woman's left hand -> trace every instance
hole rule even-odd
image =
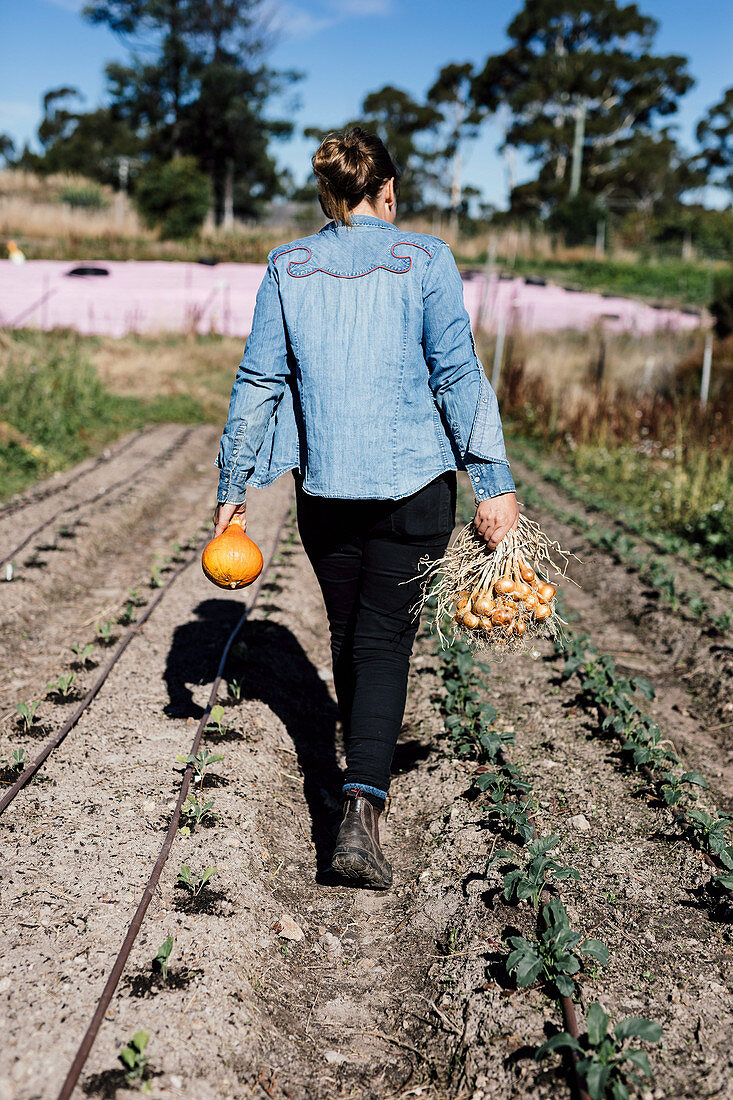
[[[509,492],[498,495],[480,503],[477,508],[474,525],[479,535],[485,539],[490,549],[494,549],[506,534],[517,527],[519,515],[515,492]]]
[[[242,515],[241,525],[242,529],[246,531],[246,502],[237,504],[218,503],[213,515],[214,535],[216,537],[225,531],[229,525],[234,515]]]

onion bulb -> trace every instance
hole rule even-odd
[[[500,595],[508,595],[514,592],[515,583],[512,578],[508,576],[504,576],[494,582],[494,591]]]
[[[479,617],[470,611],[463,612],[462,621],[464,626],[470,630],[475,630],[479,624]]]
[[[519,571],[523,581],[531,585],[535,579],[536,575],[534,570],[521,560],[519,563]]]
[[[534,611],[533,616],[536,622],[541,622],[547,620],[552,614],[552,609],[547,603],[540,603],[538,607]]]
[[[539,601],[538,597],[533,593],[531,593],[523,599],[524,607],[529,611],[533,611],[538,605]]]
[[[550,603],[557,593],[557,590],[555,586],[548,583],[540,585],[537,590],[538,594],[543,601]]]
[[[478,595],[473,598],[472,603],[472,608],[477,615],[484,616],[490,614],[494,607],[494,602],[489,594],[482,590]]]

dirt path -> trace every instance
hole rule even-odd
[[[188,837],[179,836],[76,1096],[131,1097],[117,1068],[117,1052],[138,1028],[148,1031],[152,1096],[205,1100],[224,1098],[389,1097],[548,1098],[569,1095],[561,1072],[550,1063],[537,1067],[531,1053],[560,1018],[556,1003],[537,990],[515,990],[502,978],[503,936],[510,927],[531,933],[532,913],[502,903],[498,871],[483,877],[487,854],[508,840],[487,827],[483,800],[466,799],[473,765],[450,757],[443,737],[435,642],[424,633],[419,637],[384,842],[395,861],[395,889],[383,895],[331,883],[326,867],[338,812],[340,746],[324,612],[315,582],[292,526],[227,674],[242,684],[241,699],[229,698],[221,733],[210,733],[206,746],[223,756],[205,781],[215,816]],[[0,1070],[0,1100],[55,1097],[162,842],[182,769],[175,756],[187,753],[223,644],[243,602],[209,587],[194,561],[174,585],[133,642],[88,713],[0,822],[4,837],[0,1001],[10,1053]],[[518,731],[511,757],[524,768],[540,799],[539,827],[562,836],[561,858],[582,874],[561,893],[576,928],[605,940],[611,954],[610,967],[591,969],[580,982],[580,1014],[596,998],[615,1016],[646,1015],[666,1029],[650,1097],[725,1097],[732,1071],[729,1039],[730,932],[703,888],[710,872],[686,843],[668,833],[669,816],[646,797],[577,701],[548,645],[493,668],[486,688],[504,723]],[[51,670],[69,666],[69,644],[92,633],[100,607],[121,607],[131,586],[146,592],[152,556],[197,532],[210,511],[215,482],[212,430],[199,429],[116,506],[94,510],[68,549],[40,552],[41,569],[21,569],[0,594],[11,633],[0,663],[3,710],[10,713],[20,694],[41,691]],[[601,580],[621,592],[623,569],[605,560],[585,566],[583,590],[567,589],[565,600],[600,647],[620,654],[663,691],[655,711],[693,767],[706,773],[722,808],[731,793],[724,772],[726,741],[696,721],[710,699],[691,696],[662,649],[649,646],[649,620],[603,596]],[[287,478],[250,499],[249,529],[267,551],[291,494]],[[175,883],[180,864],[217,871],[196,903]],[[37,747],[8,716],[0,742],[0,756],[17,746]],[[174,936],[168,982],[150,968],[158,945]],[[39,715],[49,731],[58,727],[69,709],[45,701]],[[182,430],[169,428],[143,444],[164,451]],[[137,443],[121,457],[131,468],[156,450],[136,451]],[[79,672],[82,688],[95,673]]]

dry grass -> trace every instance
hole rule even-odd
[[[563,405],[571,405],[587,397],[589,388],[595,391],[599,378],[609,395],[618,393],[662,391],[673,384],[678,364],[685,358],[701,364],[704,338],[699,332],[659,332],[645,336],[602,333],[597,328],[584,331],[564,330],[542,333],[513,333],[506,338],[504,363],[521,363],[527,381],[540,380],[551,398],[562,398]],[[491,374],[495,349],[495,336],[481,335],[478,341],[479,349],[486,371]]]

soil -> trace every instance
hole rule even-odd
[[[395,868],[395,887],[385,894],[341,885],[328,875],[343,761],[322,599],[290,517],[262,594],[233,652],[222,732],[207,733],[206,748],[222,756],[204,780],[214,814],[187,837],[180,833],[74,1096],[138,1096],[122,1075],[116,1055],[138,1029],[149,1033],[149,1095],[191,1100],[421,1096],[537,1100],[570,1094],[556,1059],[536,1064],[533,1051],[561,1022],[557,1003],[537,989],[518,990],[503,977],[504,937],[510,929],[531,935],[533,911],[503,903],[498,870],[483,874],[488,854],[509,841],[488,825],[483,800],[468,795],[475,765],[452,757],[442,732],[436,641],[425,630],[419,635],[383,842]],[[76,727],[0,821],[4,838],[0,996],[6,1052],[0,1071],[0,1100],[56,1097],[96,1003],[163,840],[183,767],[225,640],[249,596],[219,592],[204,580],[192,549],[190,563],[143,626]],[[595,999],[615,1018],[646,1015],[664,1025],[663,1043],[649,1049],[655,1076],[645,1096],[693,1099],[731,1096],[730,983],[733,946],[726,910],[705,890],[711,872],[599,731],[596,717],[580,704],[548,643],[493,666],[485,684],[502,726],[517,731],[509,756],[530,778],[540,803],[537,828],[561,835],[559,857],[582,875],[560,889],[574,927],[607,943],[611,964],[587,968],[579,982],[579,1018]],[[95,640],[95,623],[118,616],[132,587],[149,600],[152,557],[199,538],[210,514],[216,485],[214,429],[169,427],[144,434],[119,456],[30,508],[0,518],[0,543],[10,546],[41,518],[129,474],[129,489],[70,517],[65,538],[62,517],[18,557],[14,581],[0,585],[4,648],[0,654],[0,757],[21,746],[30,758],[70,712],[70,703],[44,700],[30,734],[19,732],[15,703],[41,697],[49,680],[72,668],[71,644]],[[731,726],[722,730],[712,640],[663,610],[635,577],[544,514],[532,515],[584,559],[573,571],[584,587],[564,586],[566,605],[582,629],[624,669],[652,680],[659,696],[648,705],[689,766],[711,781],[700,805],[733,808],[729,760]],[[285,477],[267,491],[250,494],[248,528],[267,554],[293,494]],[[197,899],[176,883],[180,865],[217,870]],[[167,978],[151,965],[159,946],[174,936]],[[93,682],[97,668],[77,669],[79,694]],[[134,471],[156,453],[161,458],[136,480]],[[99,667],[110,652],[95,641],[94,660]]]

